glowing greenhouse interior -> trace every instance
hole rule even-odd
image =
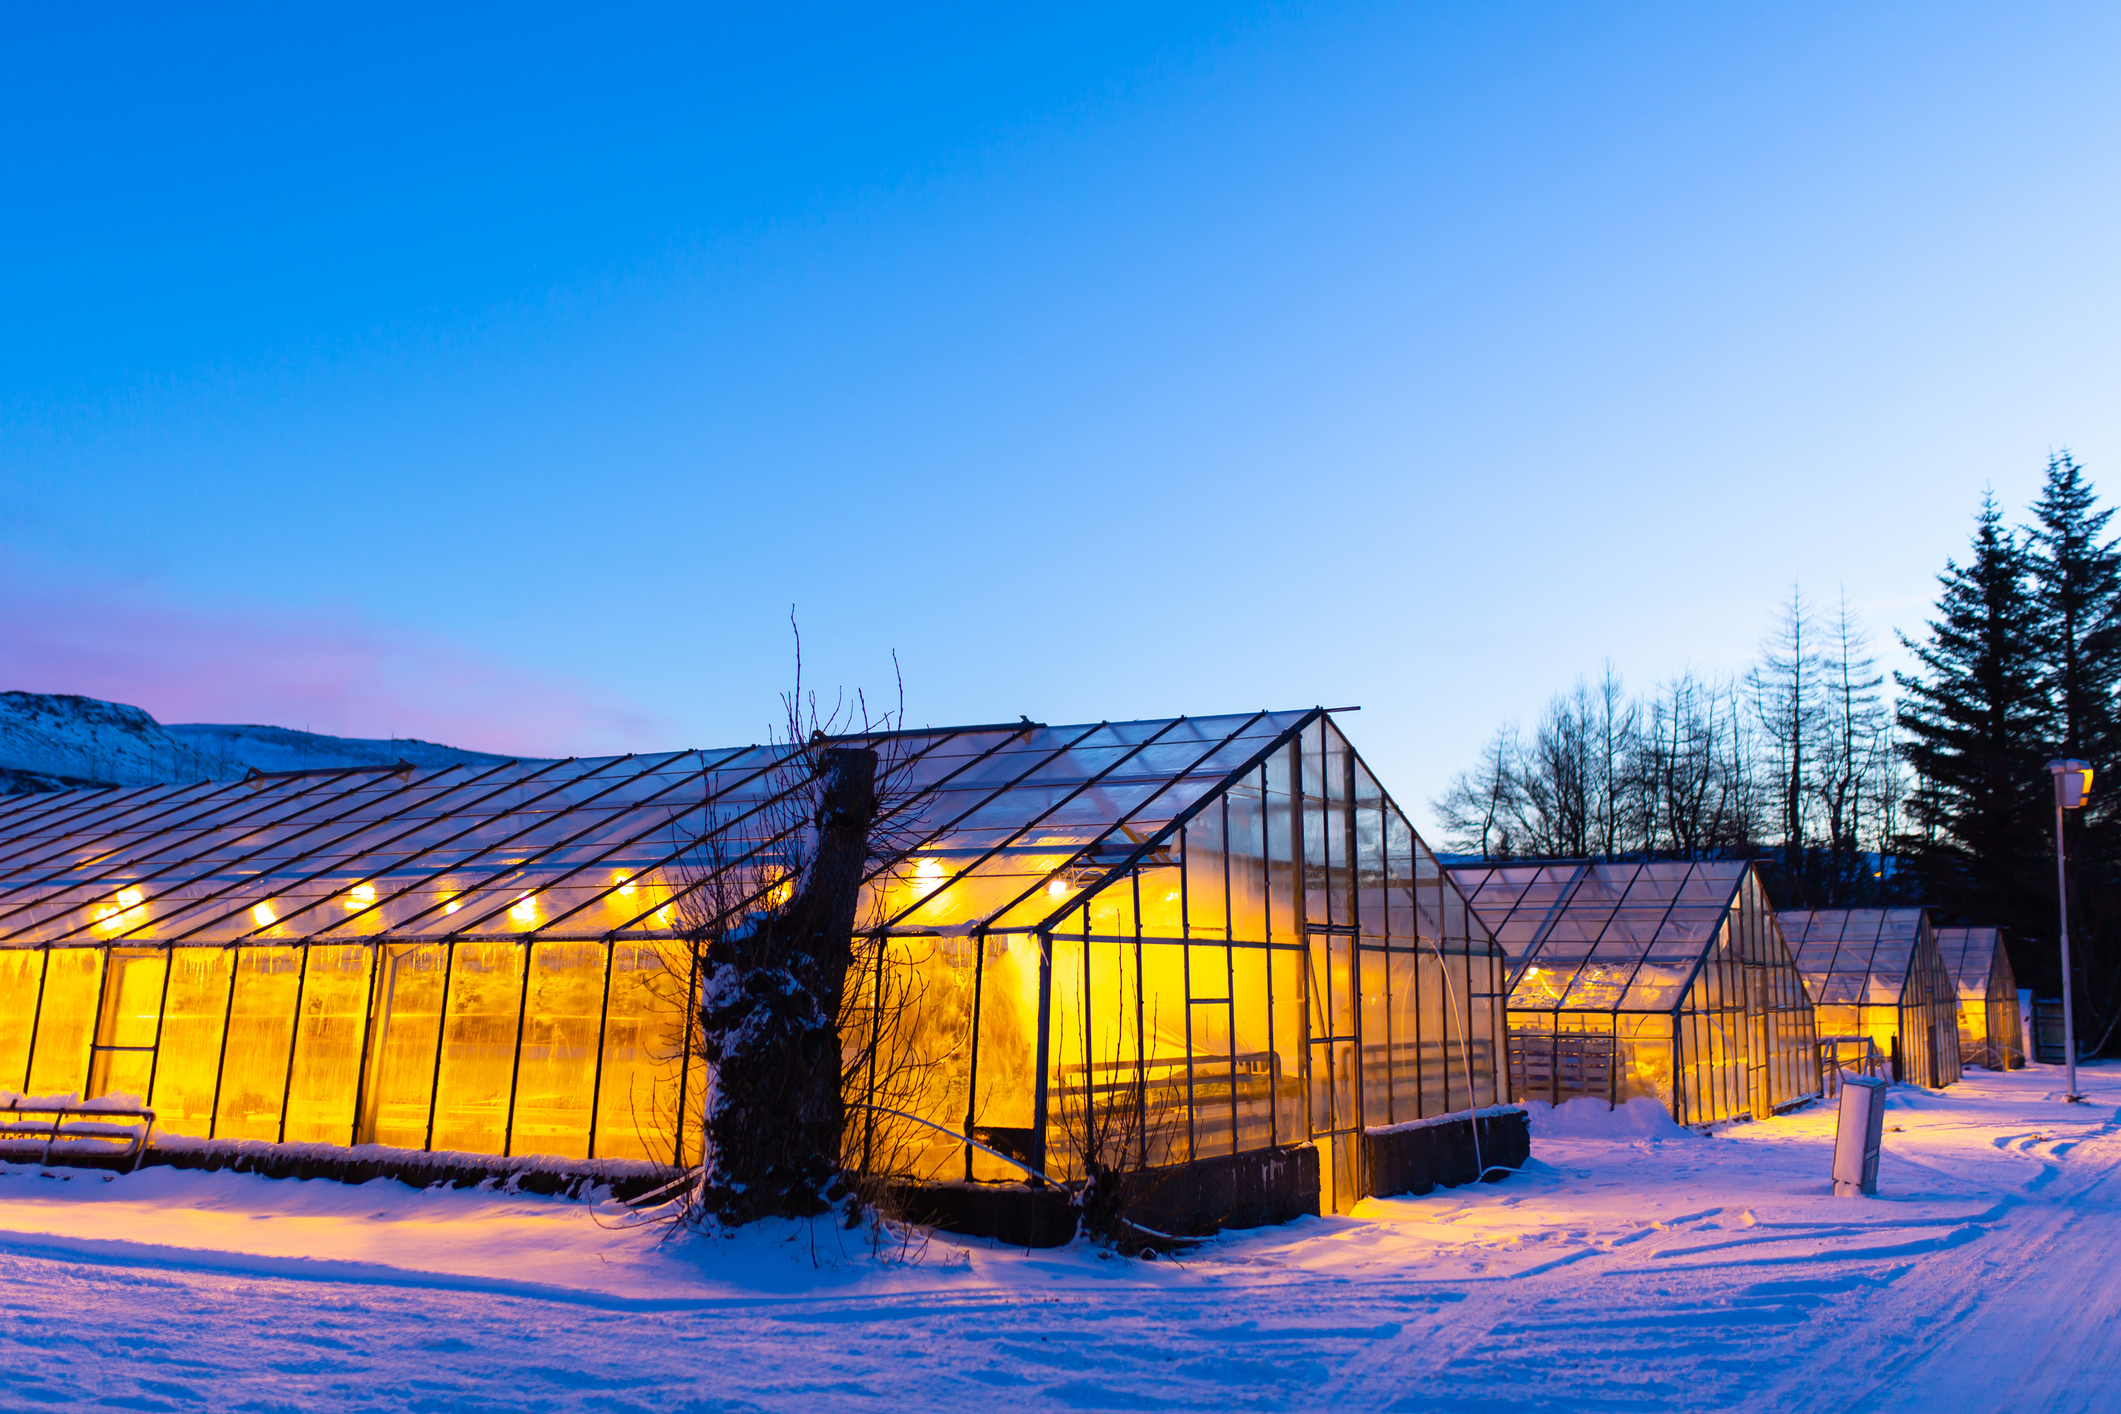
[[[1508,1074],[1514,1097],[1556,1102],[1587,1095],[1617,1106],[1638,1097],[1653,1097],[1681,1123],[1706,1123],[1747,1115],[1760,1119],[1820,1091],[1811,1008],[1755,869],[1737,861],[1566,862],[1454,865],[1449,870],[1509,959]]]
[[[595,759],[255,775],[244,782],[56,792],[0,800],[0,1081],[29,1095],[140,1096],[173,1136],[695,1163],[704,1074],[688,1009],[706,897],[762,898],[787,885],[788,799],[805,787],[788,748],[754,747]],[[898,789],[888,826],[903,850],[864,883],[863,946],[842,1041],[892,1034],[887,1065],[852,1068],[847,1097],[915,1117],[863,1142],[892,1172],[962,1181],[1022,1176],[965,1138],[1060,1179],[1082,1172],[1087,1156],[1153,1165],[1316,1142],[1327,1203],[1345,1209],[1364,1189],[1363,1130],[1498,1103],[1504,957],[1325,710],[1056,726],[1026,722],[840,739],[878,748]]]
[[[1961,1063],[1997,1070],[2022,1068],[2026,1060],[2017,983],[1998,927],[1950,927],[1935,930],[1939,951],[1957,995],[1957,1016]]]
[[[1957,992],[1938,947],[1937,936],[1925,909],[1911,908],[1785,911],[1778,915],[1814,1003],[1820,1040],[1866,1038],[1888,1057],[1894,1078],[1937,1089],[1957,1081],[1961,1071]]]

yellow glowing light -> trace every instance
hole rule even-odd
[[[538,913],[535,894],[525,893],[509,908],[510,917],[520,923],[535,922]]]
[[[1065,897],[1071,890],[1071,886],[1065,879],[1056,878],[1051,880],[1047,886],[1047,891],[1051,897],[1058,898]]]
[[[445,903],[445,914],[453,914],[458,911],[462,906],[460,902],[455,900],[451,900]]]
[[[636,895],[637,883],[623,874],[614,874],[614,880],[619,886],[616,892],[618,897],[630,899]]]
[[[1164,902],[1178,902],[1180,898],[1179,891],[1173,890],[1166,893],[1164,897]]]
[[[784,879],[769,889],[767,897],[770,906],[777,907],[784,905],[792,895],[792,882]]]
[[[368,883],[361,883],[350,888],[342,901],[347,911],[357,911],[373,903],[376,896],[375,886]]]
[[[115,928],[123,926],[130,922],[136,924],[142,920],[133,916],[141,910],[144,898],[143,892],[134,886],[119,889],[115,896],[115,905],[107,904],[92,908],[92,917],[98,927]]]
[[[926,883],[932,884],[942,879],[944,871],[940,861],[930,858],[921,860],[916,871],[917,878]]]
[[[254,922],[258,927],[269,927],[277,923],[278,917],[269,900],[252,906],[250,912]]]

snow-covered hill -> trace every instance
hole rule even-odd
[[[267,772],[403,762],[418,766],[495,763],[506,758],[409,739],[346,739],[271,726],[198,724],[165,726],[138,707],[72,695],[0,691],[0,794],[84,785],[133,785],[239,779],[253,769]]]

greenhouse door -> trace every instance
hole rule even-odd
[[[1320,1151],[1321,1211],[1343,1213],[1351,1210],[1360,1195],[1362,1129],[1358,1106],[1359,1049],[1356,1028],[1357,1005],[1356,940],[1354,929],[1313,924],[1306,933],[1306,989],[1308,998],[1309,1135]]]
[[[148,1104],[169,958],[163,951],[112,950],[107,961],[84,1099],[113,1095],[133,1095],[142,1106]]]

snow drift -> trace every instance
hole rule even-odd
[[[1660,1140],[1689,1137],[1689,1132],[1675,1122],[1660,1101],[1640,1096],[1610,1110],[1604,1101],[1579,1096],[1555,1106],[1541,1101],[1526,1101],[1523,1106],[1529,1113],[1532,1136],[1536,1139]]]

